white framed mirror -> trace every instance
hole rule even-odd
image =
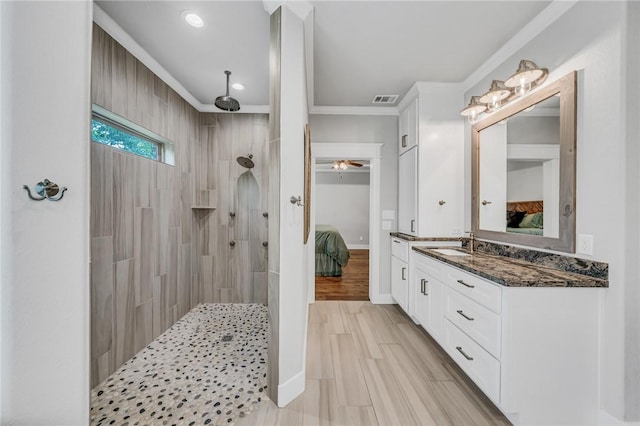
[[[575,253],[575,168],[576,128],[576,73],[574,72],[551,84],[510,103],[473,126],[472,133],[472,228],[478,238],[567,252]]]

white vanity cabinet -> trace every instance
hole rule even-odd
[[[405,312],[408,312],[409,289],[409,243],[397,238],[392,238],[392,245],[391,249],[392,253],[391,262],[391,295]]]
[[[413,266],[414,292],[416,317],[422,325],[462,369],[514,424],[594,424],[597,418],[599,302],[603,291],[599,288],[549,287],[506,287],[425,255],[412,251],[411,260]]]
[[[459,106],[462,102],[462,95],[456,85],[448,84],[416,83],[401,102],[399,106],[401,112],[399,125],[398,202],[399,231],[407,234],[428,237],[452,237],[461,236],[463,219],[463,166],[464,123],[459,114]]]
[[[442,336],[444,331],[444,294],[445,288],[440,279],[440,272],[439,268],[423,260],[424,256],[416,255],[412,258],[413,270],[412,268],[413,287],[412,291],[414,311],[415,318],[419,324],[435,338]]]
[[[423,239],[409,240],[394,236],[391,237],[391,294],[393,298],[405,312],[417,322],[422,322],[417,318],[416,307],[416,303],[421,300],[415,293],[420,291],[420,285],[416,285],[416,278],[421,273],[416,270],[416,264],[414,260],[417,253],[413,253],[412,246],[431,247],[460,247],[462,243],[458,240],[438,241]],[[429,285],[430,286],[429,293],[442,295],[443,291],[441,287],[437,288],[431,287],[433,280],[430,280]],[[443,296],[437,296],[439,301]],[[444,306],[440,302],[440,309]],[[439,322],[434,319],[434,323]]]

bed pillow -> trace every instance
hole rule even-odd
[[[507,211],[507,227],[516,228],[517,228],[524,217],[526,213],[526,212],[511,211]]]
[[[525,215],[519,225],[520,228],[536,228],[543,229],[543,215],[542,211],[537,213],[529,214]]]

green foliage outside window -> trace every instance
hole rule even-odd
[[[92,118],[91,137],[93,141],[107,145],[115,148],[151,159],[155,160],[159,160],[159,146],[158,144],[126,132],[110,125],[97,120]]]

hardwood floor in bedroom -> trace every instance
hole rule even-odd
[[[316,292],[316,300],[336,300],[369,301],[369,250],[363,249],[353,249],[349,250],[350,258],[347,266],[343,269],[343,273],[342,277],[316,277],[315,284]]]

